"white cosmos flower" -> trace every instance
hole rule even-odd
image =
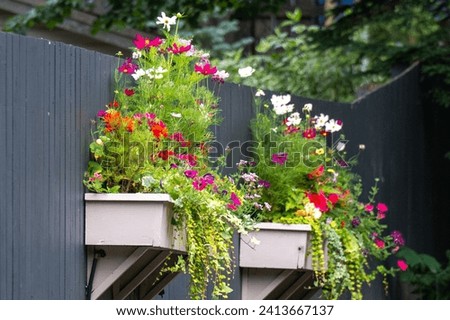
[[[295,126],[299,125],[301,121],[300,114],[298,112],[294,112],[287,118],[286,125],[289,126]]]
[[[177,118],[181,118],[182,117],[181,113],[171,113],[171,116]]]
[[[255,71],[255,69],[250,66],[242,68],[240,68],[238,70],[239,75],[243,78],[251,76]]]
[[[294,105],[292,104],[288,104],[290,105],[284,105],[274,106],[274,110],[277,115],[285,115],[283,114],[289,113],[293,111]]]
[[[341,122],[337,120],[332,119],[330,120],[325,125],[325,130],[332,133],[341,130],[342,126],[342,124]]]
[[[288,104],[290,102],[291,98],[292,97],[288,94],[286,95],[272,95],[271,100],[271,102],[273,105],[275,107]]]
[[[320,129],[324,127],[327,122],[329,118],[329,116],[322,113],[321,113],[319,117],[316,116],[316,122],[315,127],[316,129]]]
[[[313,111],[312,110],[312,106],[313,107],[311,103],[306,103],[308,104],[305,104],[302,110],[304,113],[309,112]]]
[[[165,69],[160,66],[159,67],[155,69],[156,68],[150,68],[145,71],[145,72],[151,80],[152,79],[159,79],[163,78],[163,73],[167,72],[167,69]]]
[[[137,69],[133,75],[132,73],[132,77],[135,78],[133,79],[137,81],[140,77],[145,75],[146,73],[146,71],[142,69],[138,69],[138,71]]]
[[[142,55],[141,51],[137,50],[138,51],[134,51],[132,54],[132,58],[136,60],[140,58]]]
[[[175,16],[170,17],[166,16],[165,12],[161,12],[161,16],[156,18],[158,19],[157,20],[156,24],[163,24],[163,28],[166,28],[168,32],[169,30],[170,32],[170,26],[176,24],[176,21],[177,17]]]
[[[258,89],[255,94],[256,97],[265,96],[265,92],[263,90],[259,89]]]

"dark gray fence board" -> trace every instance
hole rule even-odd
[[[0,176],[2,180],[0,210],[0,299],[83,299],[86,280],[86,267],[84,241],[84,211],[82,177],[89,157],[90,123],[97,111],[110,101],[112,93],[112,73],[117,65],[116,58],[54,42],[0,33],[0,149]],[[429,183],[422,118],[422,110],[419,104],[418,68],[414,67],[390,84],[351,104],[330,102],[299,97],[292,97],[297,109],[301,109],[304,103],[314,103],[314,113],[326,113],[334,118],[343,120],[350,155],[358,153],[358,144],[365,144],[367,149],[360,154],[357,170],[362,177],[367,191],[376,176],[381,179],[379,200],[387,203],[390,207],[387,220],[391,226],[404,232],[408,242],[419,249],[433,250]],[[232,150],[228,162],[230,172],[241,157],[247,155],[245,143],[252,140],[248,125],[254,114],[253,102],[255,89],[226,83],[219,90],[222,124],[214,128],[220,153],[228,146]],[[163,299],[182,299],[187,297],[188,277],[179,275],[166,289]],[[233,284],[235,291],[230,298],[240,298],[238,269]],[[381,297],[381,286],[374,286],[369,293],[370,298]],[[267,99],[272,93],[266,91]]]

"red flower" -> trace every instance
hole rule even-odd
[[[328,195],[328,199],[333,205],[337,203],[339,200],[339,196],[337,194],[333,193]]]
[[[307,196],[310,202],[314,204],[316,208],[320,210],[322,212],[326,212],[329,210],[326,196],[322,193],[308,193]]]
[[[158,153],[158,157],[164,160],[168,160],[169,157],[174,155],[174,152],[170,150],[163,150]]]
[[[119,107],[119,103],[115,100],[114,101],[109,103],[108,106],[108,107],[112,108],[111,107],[117,108]]]
[[[164,122],[160,121],[159,122],[155,122],[151,123],[151,130],[154,136],[159,139],[161,136],[166,137],[168,136],[168,130]]]
[[[215,67],[210,67],[212,66],[208,63],[202,65],[196,64],[195,64],[194,68],[195,72],[200,73],[204,75],[209,75],[214,74],[217,72],[217,68]]]
[[[125,88],[124,91],[125,95],[130,96],[134,95],[135,93],[136,92],[132,89]]]
[[[309,128],[311,129],[307,129],[303,131],[302,136],[307,139],[314,139],[316,136],[316,129],[314,128]]]

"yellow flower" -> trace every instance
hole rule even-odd
[[[320,149],[316,149],[315,152],[316,155],[323,155],[325,152],[323,148],[318,148]]]

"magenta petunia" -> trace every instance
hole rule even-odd
[[[377,210],[381,212],[385,212],[388,211],[388,208],[386,204],[382,203],[378,203],[377,206]]]
[[[382,239],[378,238],[377,237],[374,241],[376,246],[381,249],[383,249],[385,247],[385,243]]]
[[[242,204],[241,201],[237,195],[233,192],[232,191],[230,198],[230,199],[233,203],[236,206],[240,206]]]
[[[198,174],[199,173],[195,170],[185,170],[184,173],[187,178],[191,178],[191,179],[196,177]]]
[[[276,154],[272,154],[271,160],[275,163],[280,165],[284,165],[287,160],[288,154],[286,153],[274,153]]]

